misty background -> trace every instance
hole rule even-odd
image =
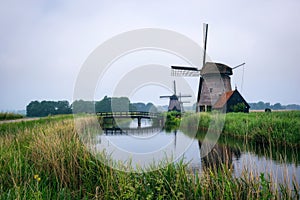
[[[72,102],[74,86],[78,74],[82,65],[89,55],[95,48],[114,36],[124,32],[142,28],[158,28],[172,30],[187,36],[202,46],[202,23],[209,23],[207,55],[214,61],[223,63],[233,67],[246,61],[245,67],[236,69],[232,77],[232,88],[236,86],[248,102],[256,102],[260,101],[285,104],[300,104],[298,58],[300,54],[300,17],[299,12],[300,2],[296,0],[281,1],[277,0],[263,1],[188,1],[140,1],[136,0],[120,1],[55,1],[22,1],[1,1],[0,12],[0,111],[24,109],[29,102],[35,100],[67,100]],[[149,94],[143,97],[158,104],[168,104]],[[169,95],[169,90],[161,90],[159,95],[164,92]],[[132,61],[127,58],[127,66]],[[99,99],[109,94],[99,95]],[[197,85],[197,78],[193,83]]]

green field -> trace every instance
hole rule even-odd
[[[283,199],[299,199],[299,186],[295,182],[292,187],[287,185],[275,184],[269,179],[267,174],[245,175],[239,178],[233,178],[231,169],[224,167],[216,171],[209,169],[200,174],[189,169],[185,163],[171,164],[164,168],[152,172],[128,173],[116,170],[106,166],[90,154],[81,142],[75,128],[72,114],[64,116],[47,117],[40,120],[5,124],[0,125],[0,199]],[[265,117],[268,123],[280,122],[274,134],[278,134],[273,140],[283,135],[278,128],[287,128],[287,130],[295,130],[290,126],[290,121],[300,124],[295,118],[299,120],[299,112],[279,114],[274,113]],[[241,134],[235,126],[229,126],[230,123],[241,123],[245,126],[244,119],[257,121],[258,131],[266,127],[255,119],[263,114],[248,114],[230,114],[226,120],[227,125],[224,130],[236,135]],[[247,130],[250,135],[252,124]],[[196,116],[190,115],[190,122]],[[290,116],[294,117],[290,120],[286,120]],[[188,124],[192,128],[195,124]],[[265,132],[271,133],[266,128]],[[230,128],[237,131],[229,131]],[[283,117],[282,122],[279,116]]]

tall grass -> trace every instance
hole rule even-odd
[[[226,114],[225,122],[222,134],[239,138],[247,139],[248,141],[263,144],[268,144],[270,143],[278,145],[284,145],[295,146],[300,147],[300,111],[289,111],[285,112],[279,112],[265,113],[261,112],[253,113],[230,113]],[[207,130],[210,124],[213,115],[209,113],[197,113],[183,118],[180,127],[187,130],[194,130],[198,128],[199,132]]]
[[[256,113],[249,113],[248,115],[243,113],[231,113],[226,116],[226,122],[224,128],[224,132],[230,134],[240,137],[244,137],[246,132],[248,139],[253,140],[259,143],[269,143],[284,144],[288,144],[292,146],[300,146],[300,111],[290,111],[288,112],[284,112],[262,113],[264,112]]]
[[[115,170],[105,165],[88,152],[86,148],[81,142],[75,129],[72,119],[62,118],[52,118],[42,122],[37,121],[26,124],[15,124],[5,128],[5,134],[0,134],[0,199],[7,199],[279,199],[283,197],[290,198],[299,198],[299,188],[290,188],[284,185],[276,191],[273,184],[266,175],[251,176],[245,175],[239,178],[234,178],[226,166],[221,170],[207,170],[203,173],[191,171],[183,161],[176,164],[171,163],[166,167],[152,172],[130,173]],[[14,126],[22,126],[21,130],[12,127]]]

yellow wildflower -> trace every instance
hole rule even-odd
[[[38,179],[39,177],[38,173],[37,175],[36,173],[34,176],[34,179]]]

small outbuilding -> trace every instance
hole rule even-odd
[[[249,105],[238,91],[237,89],[223,93],[217,101],[213,106],[213,110],[218,110],[224,112],[243,112],[248,113],[249,111],[250,106]]]

